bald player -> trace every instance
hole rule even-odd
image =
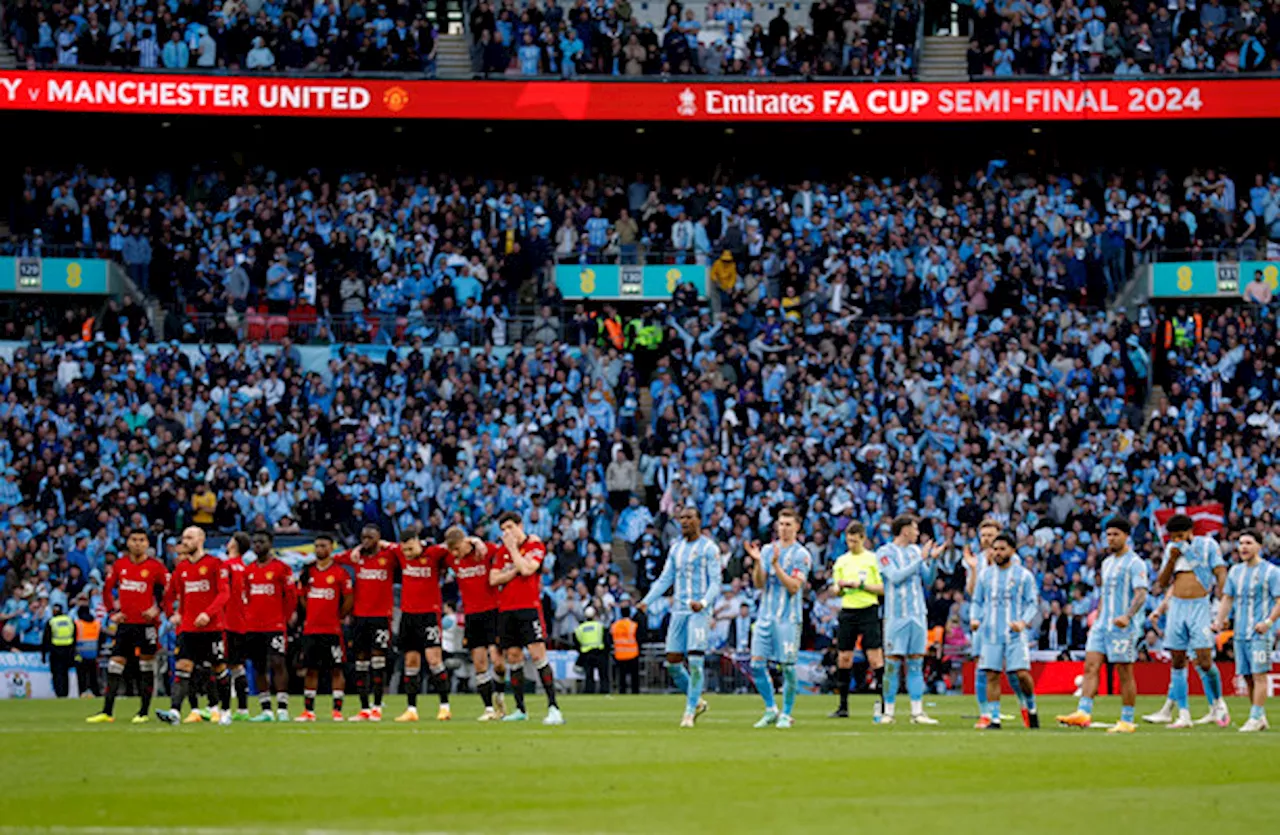
[[[171,710],[157,712],[157,718],[173,726],[182,721],[179,710],[186,696],[192,672],[199,664],[208,663],[215,675],[221,710],[215,714],[218,724],[229,725],[233,719],[230,712],[231,682],[225,658],[224,610],[230,596],[229,573],[225,562],[204,551],[205,535],[203,530],[195,526],[184,529],[178,549],[185,559],[176,566],[165,593],[165,609],[179,629]]]

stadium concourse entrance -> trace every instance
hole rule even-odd
[[[94,143],[84,143],[82,115],[10,114],[12,135],[40,138],[0,161],[3,204],[7,210],[19,196],[23,171],[67,170],[79,164],[91,171],[116,168],[140,174],[225,169],[231,182],[259,167],[292,174],[310,169],[446,175],[457,178],[584,183],[603,174],[625,177],[661,175],[664,184],[762,176],[777,185],[808,179],[835,181],[851,173],[898,179],[934,172],[945,180],[987,169],[990,160],[1005,160],[1010,170],[1071,170],[1098,181],[1108,173],[1218,166],[1238,175],[1276,168],[1277,154],[1272,143],[1239,140],[1270,135],[1276,126],[1270,122],[1169,121],[1145,123],[859,124],[739,124],[731,126],[679,123],[566,123],[421,121],[122,116],[97,116]]]

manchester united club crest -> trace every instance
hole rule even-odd
[[[207,575],[208,571],[207,567],[203,566],[201,566],[198,573],[202,576]]]
[[[326,582],[329,584],[334,584],[335,580],[335,578],[331,575],[327,577],[326,578]]]
[[[382,558],[378,558],[378,565],[381,566],[385,566],[386,564],[386,560]]]
[[[273,579],[273,572],[270,571],[266,572],[265,577],[268,581]]]
[[[385,91],[383,98],[384,105],[391,113],[398,113],[405,109],[409,101],[409,94],[405,89],[399,86],[394,86]]]
[[[149,571],[145,569],[144,568],[141,572],[141,577],[142,579],[146,579],[149,575]]]

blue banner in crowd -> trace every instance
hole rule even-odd
[[[1240,298],[1249,282],[1260,272],[1263,280],[1269,285],[1274,294],[1280,286],[1280,262],[1269,261],[1219,262],[1211,261],[1152,263],[1151,286],[1151,296],[1157,298],[1200,297]]]
[[[41,660],[40,654],[35,652],[0,652],[0,699],[46,699],[55,697],[50,669],[48,663]],[[73,673],[70,677],[70,697],[78,696],[76,677]]]
[[[14,293],[95,295],[105,295],[109,293],[108,270],[109,262],[102,259],[0,257],[0,292]]]
[[[679,284],[690,283],[701,297],[705,297],[707,290],[707,267],[690,264],[671,265],[560,264],[555,267],[556,284],[562,296],[567,299],[659,301],[670,299]]]

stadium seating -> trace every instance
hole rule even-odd
[[[388,533],[419,523],[435,538],[452,519],[488,532],[498,511],[516,508],[553,547],[547,597],[557,606],[571,587],[616,614],[626,586],[645,589],[660,567],[673,509],[693,501],[728,550],[726,577],[743,586],[745,539],[760,536],[779,502],[798,504],[818,569],[810,585],[808,645],[824,646],[834,622],[823,582],[849,519],[865,520],[877,544],[895,513],[918,512],[933,535],[960,545],[984,514],[1011,526],[1042,585],[1043,601],[1086,617],[1096,603],[1098,520],[1117,511],[1131,516],[1143,555],[1153,558],[1152,511],[1172,505],[1220,501],[1233,522],[1258,522],[1277,546],[1274,440],[1280,432],[1274,308],[1160,310],[1128,319],[1101,306],[1137,261],[1188,241],[1211,245],[1252,225],[1261,238],[1280,216],[1280,181],[1260,178],[1235,212],[1227,195],[1247,190],[1217,171],[1096,182],[1064,172],[1009,172],[999,161],[950,187],[929,177],[773,186],[752,179],[730,188],[651,189],[649,182],[606,181],[594,195],[511,190],[501,198],[376,178],[256,175],[274,187],[227,190],[216,175],[162,176],[139,192],[124,174],[31,173],[12,228],[25,237],[59,211],[90,218],[57,242],[115,253],[151,284],[192,342],[240,341],[226,352],[149,339],[152,329],[135,305],[97,318],[87,343],[74,316],[55,345],[19,347],[0,361],[0,564],[16,612],[41,597],[73,599],[110,565],[124,524],[143,524],[161,535],[193,520],[192,490],[206,482],[219,497],[209,528],[354,529],[369,519]],[[680,293],[667,305],[625,311],[563,305],[545,271],[552,260],[616,260],[633,245],[632,257],[720,262],[707,300]],[[943,580],[930,605],[934,627],[960,614],[959,595]],[[144,205],[171,221],[148,232],[135,224]],[[450,206],[478,216],[478,227],[449,225]],[[656,348],[634,338],[646,322],[661,328]],[[247,210],[264,221],[261,239],[240,220]],[[542,302],[526,320],[507,313],[530,301]],[[371,348],[328,346],[337,333]],[[405,235],[398,209],[422,231]]]

